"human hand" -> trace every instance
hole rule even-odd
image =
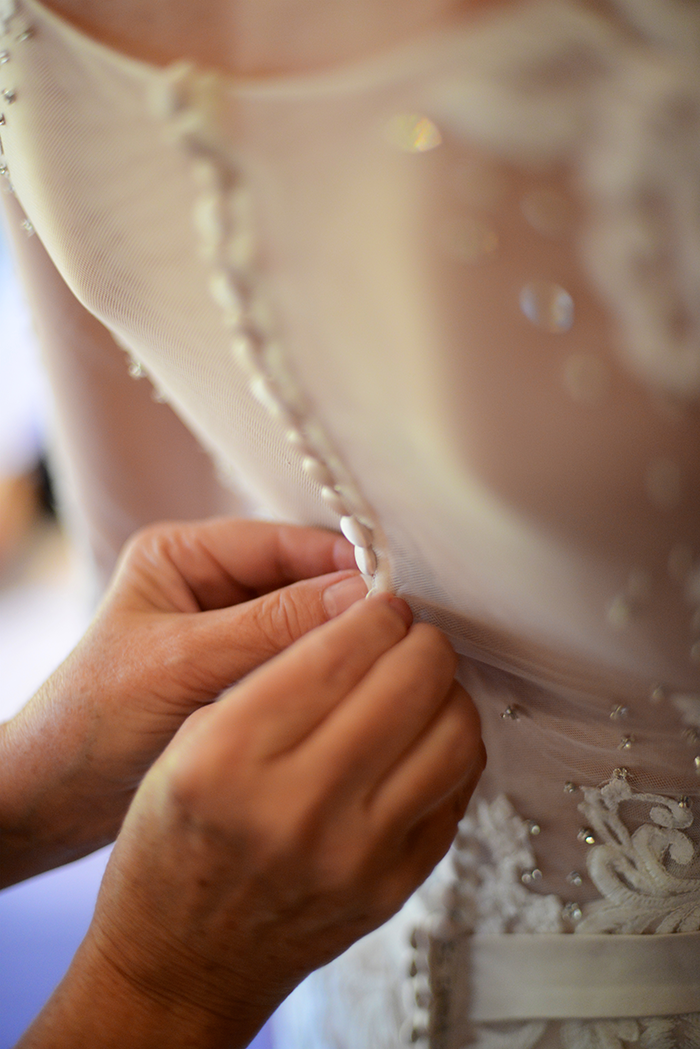
[[[127,546],[96,618],[77,648],[0,736],[0,823],[5,834],[1,871],[5,883],[76,857],[113,839],[140,779],[189,714],[305,633],[365,595],[366,589],[354,568],[352,549],[344,539],[330,532],[257,522],[220,519],[199,523],[156,525],[138,534]]]
[[[213,704],[192,715],[144,779],[122,829],[105,876],[93,924],[63,991],[69,996],[81,974],[89,973],[88,989],[98,976],[102,993],[130,1016],[130,1032],[144,1032],[133,1046],[148,1045],[152,1030],[160,1031],[160,1045],[244,1046],[276,1005],[307,972],[329,960],[396,911],[447,850],[484,763],[478,717],[469,697],[453,679],[457,660],[446,641],[434,627],[412,626],[407,606],[396,600],[376,596],[308,635]],[[120,1031],[94,1043],[100,1047],[120,1044]]]

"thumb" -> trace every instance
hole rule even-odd
[[[225,647],[230,677],[226,684],[239,679],[288,647],[308,632],[339,615],[353,604],[367,596],[367,588],[359,572],[346,570],[315,578],[300,581],[231,608],[203,613],[207,619],[216,618],[223,629],[221,640]]]

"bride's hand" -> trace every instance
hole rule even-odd
[[[273,1008],[308,971],[326,962],[395,912],[446,851],[484,763],[477,714],[468,696],[453,679],[457,659],[438,630],[421,625],[411,627],[408,607],[396,598],[374,597],[308,635],[211,705],[193,714],[146,776],[129,811],[108,866],[91,929],[58,995],[26,1044],[40,1046],[47,1030],[65,1034],[51,1045],[91,1044],[97,1047],[122,1045],[123,1023],[128,1018],[131,1048],[161,1044],[244,1047]],[[101,997],[110,1002],[110,1016],[90,1027],[91,1002]]]
[[[73,652],[18,716],[0,733],[0,825],[3,831],[0,878],[5,883],[67,861],[113,839],[140,779],[189,715],[307,632],[365,595],[366,589],[354,567],[352,548],[344,539],[330,532],[257,522],[219,519],[198,523],[156,525],[141,532],[127,545],[109,590],[89,630]]]

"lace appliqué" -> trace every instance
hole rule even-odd
[[[574,933],[680,933],[700,930],[700,880],[691,870],[700,859],[697,848],[686,833],[694,819],[685,803],[650,793],[636,792],[623,776],[597,787],[583,789],[584,800],[579,807],[597,840],[588,853],[588,870],[602,898],[582,906],[583,917]],[[453,866],[460,867],[473,888],[473,929],[480,934],[562,932],[562,901],[555,895],[539,895],[523,884],[523,874],[537,868],[528,826],[504,796],[489,802],[480,802],[462,823],[452,857]],[[678,1016],[593,1020],[537,1021],[480,1024],[473,1033],[472,1049],[612,1049],[696,1049],[700,1044],[700,1014]],[[646,809],[644,821],[633,831],[624,820],[626,806],[635,806],[637,820],[640,806]]]
[[[700,1044],[700,1018],[696,1013],[677,1017],[588,1021],[567,1021],[557,1025],[537,1021],[519,1024],[485,1025],[479,1028],[470,1049],[538,1049],[547,1033],[546,1049],[630,1049],[696,1049]]]
[[[648,1018],[635,1020],[570,1021],[562,1024],[560,1035],[562,1049],[633,1049],[695,1049],[700,1043],[700,1018],[696,1013],[684,1016],[664,1018]]]
[[[550,933],[564,931],[561,899],[554,894],[544,895],[533,893],[523,882],[537,867],[527,823],[517,815],[512,805],[503,795],[489,803],[482,801],[477,804],[474,816],[468,816],[462,821],[456,845],[462,864],[466,865],[469,855],[473,856],[475,891],[474,932],[483,934],[514,933]]]
[[[700,881],[696,846],[685,832],[693,822],[693,815],[685,803],[658,795],[636,792],[624,778],[613,780],[599,788],[583,788],[584,800],[579,807],[594,833],[597,842],[588,853],[588,871],[602,898],[585,906],[583,919],[576,928],[576,933],[679,933],[700,931]],[[648,820],[631,833],[625,823],[622,809],[627,803],[646,806]]]

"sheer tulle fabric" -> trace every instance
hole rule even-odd
[[[108,327],[250,503],[280,517],[338,527],[337,502],[365,528],[363,570],[408,598],[418,614],[445,629],[464,658],[460,675],[480,706],[490,764],[454,850],[402,914],[310,981],[288,1005],[304,1049],[390,1049],[405,1039],[434,1047],[592,1047],[697,1045],[700,991],[686,988],[660,1002],[657,1019],[611,1013],[608,1005],[563,1017],[506,1015],[473,1023],[468,1014],[480,936],[562,935],[577,938],[646,935],[695,937],[700,927],[700,868],[694,811],[700,791],[700,587],[698,583],[700,324],[695,290],[700,269],[700,14],[690,3],[541,1],[515,6],[355,67],[309,78],[242,83],[180,63],[162,70],[128,59],[85,38],[30,0],[5,10],[11,60],[0,67],[7,103],[3,141],[9,176],[32,223],[75,295]]]

